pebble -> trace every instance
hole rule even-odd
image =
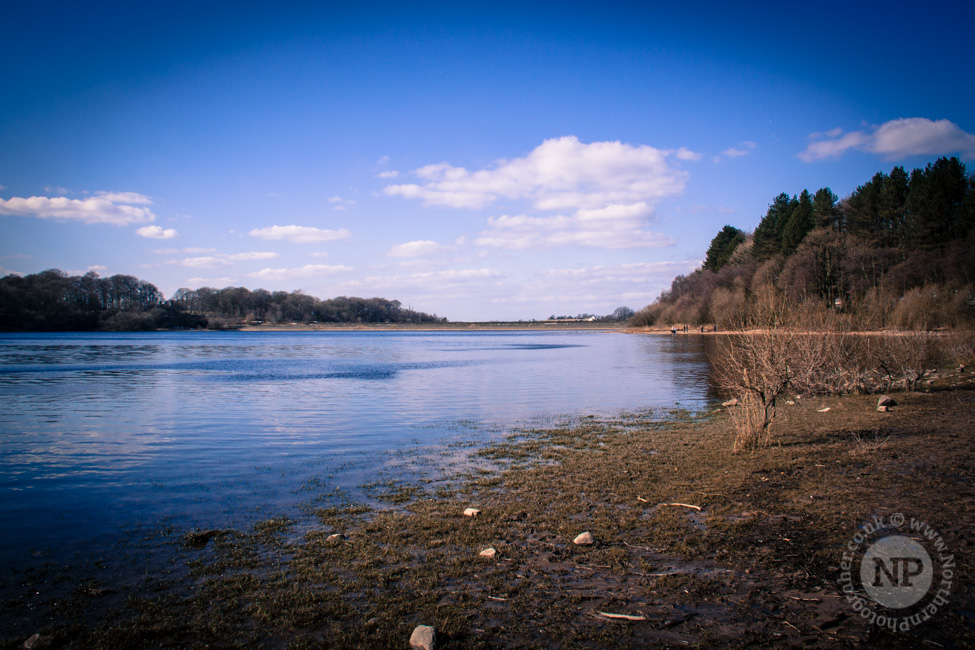
[[[737,398],[731,398],[733,399],[723,402],[722,405],[724,407],[733,407],[738,405],[738,401]]]
[[[410,647],[419,650],[433,650],[436,646],[436,631],[433,627],[425,625],[418,625],[413,631],[410,638]]]
[[[45,636],[38,634],[34,634],[23,643],[22,646],[25,650],[35,650],[49,647],[51,644],[53,639],[49,636]]]
[[[483,558],[492,559],[496,556],[497,552],[495,548],[488,548],[480,551],[479,556]]]
[[[594,544],[595,540],[590,532],[586,531],[577,536],[573,541],[574,544],[579,545],[590,545]]]
[[[464,510],[463,515],[470,517],[475,517],[479,515],[481,511],[477,509],[468,507]]]
[[[336,533],[334,534],[330,534],[326,539],[326,543],[337,543],[345,539],[344,535],[340,533]]]

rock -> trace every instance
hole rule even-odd
[[[966,366],[964,365],[959,365],[957,369],[957,372],[960,373],[964,373],[966,369]]]
[[[579,545],[591,545],[595,543],[595,540],[593,536],[590,532],[586,531],[577,536],[573,541],[574,544]]]
[[[418,625],[414,630],[410,638],[410,647],[419,650],[433,650],[436,646],[436,631],[433,627],[425,625]]]
[[[35,650],[49,647],[53,641],[52,637],[38,634],[34,634],[23,643],[22,646],[25,650]]]
[[[483,558],[489,559],[493,559],[497,553],[496,549],[492,548],[488,548],[480,551],[479,556]]]
[[[481,511],[477,509],[468,507],[464,510],[463,515],[470,517],[475,517],[479,515]]]
[[[343,534],[339,533],[331,534],[325,539],[326,543],[334,544],[342,541],[346,538]]]
[[[739,402],[738,402],[737,398],[731,398],[733,399],[723,402],[722,405],[724,407],[732,407],[737,406]]]
[[[795,401],[791,400],[785,401],[786,405],[795,405]]]
[[[203,548],[215,537],[223,535],[225,531],[217,530],[198,530],[189,532],[184,535],[184,540],[187,546],[194,548]]]
[[[821,413],[829,412],[831,409],[830,407],[825,407],[820,409],[817,411]]]
[[[891,408],[885,405],[882,405],[877,407],[877,411],[880,412],[889,412]]]
[[[896,401],[888,395],[884,395],[879,398],[878,403],[878,407],[891,407],[896,406]]]

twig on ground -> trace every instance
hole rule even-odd
[[[603,617],[616,620],[623,620],[636,622],[648,620],[644,615],[632,615],[602,612],[597,612],[597,614]]]

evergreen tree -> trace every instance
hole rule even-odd
[[[804,189],[797,200],[790,201],[790,212],[782,230],[781,245],[781,251],[783,255],[787,256],[794,252],[810,230],[814,227],[813,203],[808,191]]]
[[[754,240],[753,255],[757,261],[763,261],[777,254],[781,248],[781,238],[782,228],[790,213],[790,198],[788,194],[782,193],[776,197],[756,229],[754,233]]]
[[[721,231],[713,238],[709,247],[703,267],[706,270],[717,272],[721,267],[725,266],[737,247],[745,240],[745,233],[742,231],[730,225],[725,225]]]

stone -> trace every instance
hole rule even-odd
[[[497,553],[496,549],[492,548],[488,548],[480,551],[479,556],[483,558],[489,559],[493,559]]]
[[[422,625],[418,625],[411,634],[410,641],[410,647],[417,650],[433,650],[436,646],[436,630],[432,626]]]
[[[204,548],[213,538],[218,537],[224,534],[224,532],[219,530],[197,530],[186,533],[184,536],[184,540],[187,546],[194,548]]]
[[[823,413],[828,412],[832,409],[829,407],[823,407],[825,408],[818,409],[817,413],[818,412]]]
[[[891,408],[885,405],[882,405],[877,407],[877,411],[880,412],[889,412]]]
[[[723,408],[724,407],[732,407],[737,406],[739,402],[738,402],[737,398],[733,398],[729,400],[722,403]]]
[[[464,510],[463,515],[469,517],[477,517],[481,511],[477,509],[468,507]]]
[[[878,407],[891,407],[896,406],[896,401],[888,395],[884,395],[879,398],[878,403]]]
[[[53,641],[53,637],[38,634],[34,634],[23,643],[22,646],[25,650],[36,650],[49,647]]]
[[[595,540],[593,536],[590,532],[586,531],[578,535],[573,541],[574,544],[579,545],[591,545],[595,543]]]
[[[334,544],[343,541],[345,538],[343,534],[339,533],[331,534],[326,538],[326,543]]]

